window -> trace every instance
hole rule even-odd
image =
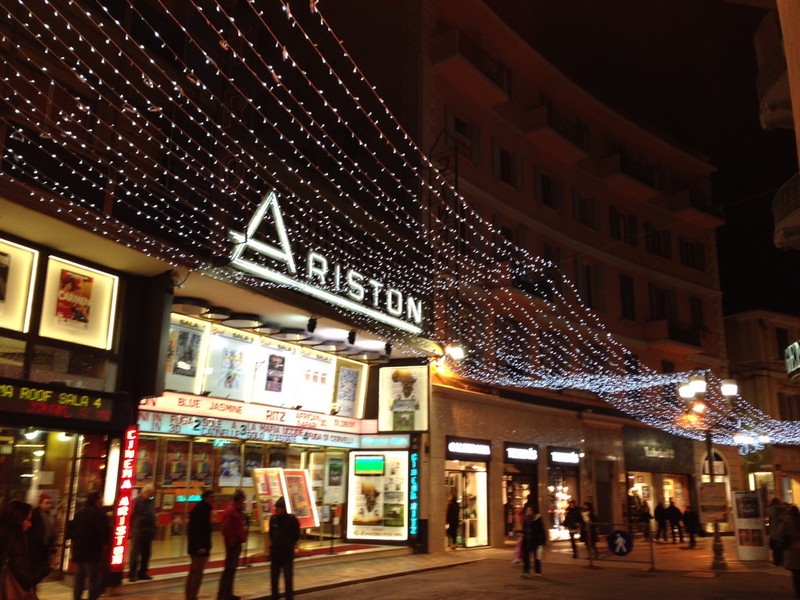
[[[494,176],[518,189],[522,188],[522,160],[520,155],[500,146],[497,141],[493,140],[493,172]]]
[[[680,236],[679,244],[680,261],[682,265],[699,270],[705,270],[705,245],[699,242],[693,242]]]
[[[620,275],[619,283],[620,287],[621,310],[622,318],[634,321],[636,320],[635,284],[632,277],[625,275]]]
[[[800,420],[800,395],[793,394],[793,395],[778,392],[779,416],[780,420],[788,420],[795,421]]]
[[[785,360],[785,351],[789,344],[789,332],[787,329],[779,327],[775,329],[776,337],[776,347],[778,360],[782,361]]]
[[[670,232],[666,230],[659,230],[649,223],[645,223],[645,242],[647,251],[653,254],[666,258],[672,258],[671,237]]]
[[[596,230],[600,230],[600,221],[597,208],[597,201],[593,198],[584,196],[574,189],[572,193],[573,199],[573,209],[574,219],[586,226]]]
[[[609,225],[611,237],[616,240],[623,241],[632,246],[638,246],[638,222],[635,216],[619,210],[615,207],[611,206],[609,209]]]
[[[666,319],[670,321],[677,321],[676,299],[674,291],[664,289],[650,283],[649,289],[651,314],[650,315],[650,320],[659,320]]]
[[[457,113],[449,106],[446,110],[446,127],[447,139],[449,147],[454,148],[458,154],[465,157],[475,164],[478,162],[479,148],[479,134],[477,126],[462,115],[455,114]]]
[[[693,329],[701,331],[705,329],[703,310],[703,304],[701,299],[696,297],[690,297],[689,302],[691,325]]]
[[[563,211],[563,187],[560,181],[544,173],[537,169],[535,172],[535,191],[537,199],[544,205],[549,207],[559,212]]]
[[[578,258],[576,261],[576,286],[581,298],[586,306],[594,309],[601,310],[604,308],[603,275],[601,266],[589,264]]]

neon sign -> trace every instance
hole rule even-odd
[[[124,435],[122,449],[122,457],[119,481],[119,492],[114,514],[111,560],[110,566],[112,571],[118,572],[123,570],[125,566],[126,542],[127,542],[130,525],[132,494],[135,481],[138,440],[139,433],[137,427],[133,426],[127,429]]]
[[[409,535],[418,535],[419,492],[419,471],[418,467],[419,453],[413,452],[409,454],[410,463],[410,467],[409,505]]]
[[[290,288],[328,303],[365,316],[382,323],[413,334],[420,334],[423,310],[422,301],[402,292],[345,265],[331,262],[321,252],[309,251],[306,258],[305,271],[299,274],[276,194],[271,190],[264,198],[248,224],[245,233],[229,230],[229,238],[236,244],[230,259],[230,265],[254,276]],[[255,239],[255,235],[269,210],[270,215],[280,247]],[[246,250],[260,257],[267,257],[284,265],[286,272],[280,272],[244,256]]]

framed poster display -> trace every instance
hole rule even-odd
[[[404,367],[384,367],[380,369],[379,382],[379,404],[378,427],[379,431],[409,431],[426,430],[428,426],[429,372],[428,366],[408,366]]]
[[[325,457],[324,486],[323,504],[343,504],[345,501],[345,458],[344,454],[336,453],[327,453]]]
[[[758,491],[732,491],[736,538],[739,560],[748,561],[752,560],[765,561],[769,559],[769,549],[767,543],[767,536],[764,528],[765,518],[760,495]]]
[[[363,402],[366,389],[367,370],[365,366],[355,362],[339,359],[337,363],[334,401],[332,408],[339,415],[345,417],[360,418],[363,413]]]
[[[349,473],[347,538],[381,540],[379,539],[404,540],[408,539],[408,451],[365,452],[350,452]]]
[[[164,477],[163,481],[165,486],[185,486],[187,481],[189,469],[189,441],[177,440],[168,440],[166,446]]]
[[[269,530],[269,519],[273,512],[275,502],[282,496],[285,496],[286,486],[282,468],[253,468],[252,473],[253,486],[257,503],[257,508],[263,531],[266,532]]]
[[[168,348],[165,375],[165,388],[173,390],[197,394],[202,392],[202,367],[205,363],[210,329],[209,323],[191,318],[173,314],[170,321]]]
[[[295,470],[285,469],[284,474],[286,485],[286,496],[287,510],[297,517],[301,528],[319,527],[319,519],[314,495],[308,470]]]
[[[60,258],[51,257],[48,259],[39,333],[43,336],[68,342],[108,350],[112,347],[119,280],[117,276]]]
[[[261,446],[253,445],[245,445],[244,452],[244,461],[242,487],[253,487],[252,473],[253,469],[263,467],[263,452]]]
[[[205,442],[194,442],[192,448],[192,463],[190,476],[192,485],[199,485],[204,487],[208,487],[212,485],[212,478],[214,463],[214,453],[213,444]]]
[[[157,440],[153,439],[140,437],[138,441],[138,450],[136,464],[136,481],[137,485],[149,483],[153,483],[155,479],[156,454]]]
[[[33,293],[34,275],[38,266],[39,252],[35,250],[4,239],[0,238],[0,327],[24,333],[28,331]]]
[[[251,396],[252,402],[277,406],[295,406],[294,399],[294,386],[296,378],[292,376],[296,358],[296,348],[273,340],[263,338],[254,353],[255,359],[253,369],[254,373],[253,377],[254,383]]]
[[[295,405],[301,406],[301,410],[330,414],[333,400],[335,369],[335,363],[333,357],[302,348],[297,355],[298,371],[292,375],[297,378]]]
[[[217,448],[218,452],[219,472],[218,487],[237,487],[241,486],[242,466],[240,448],[238,444],[229,444]]]
[[[253,386],[254,373],[253,350],[256,339],[253,335],[225,327],[214,325],[211,330],[207,366],[205,375],[204,390],[209,392],[213,397],[241,400],[249,399],[250,392]]]

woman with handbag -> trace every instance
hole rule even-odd
[[[31,563],[26,532],[31,527],[32,506],[19,500],[13,500],[4,506],[0,518],[0,563],[2,570],[0,577],[0,583],[3,600],[36,600],[35,585],[38,580]]]
[[[532,552],[534,555],[534,569],[536,577],[542,577],[542,562],[544,546],[546,542],[546,532],[538,508],[528,505],[526,509],[523,530],[522,547],[523,569],[522,578],[530,578],[530,558]]]

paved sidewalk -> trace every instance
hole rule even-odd
[[[435,554],[407,554],[387,556],[381,552],[371,552],[376,558],[368,558],[368,551],[358,560],[340,562],[347,557],[297,559],[295,570],[295,588],[297,594],[345,586],[351,584],[444,568],[488,559],[512,561],[513,548],[494,548],[462,549]],[[710,570],[712,560],[711,537],[698,538],[698,547],[691,550],[682,545],[660,544],[655,545],[655,570],[690,572],[699,577],[713,577],[717,574]],[[131,597],[146,597],[150,600],[181,600],[183,596],[184,573],[159,576],[149,582],[128,583],[118,588],[109,590],[108,596]],[[247,600],[261,599],[269,595],[269,570],[266,562],[238,568],[234,592]],[[766,561],[744,562],[738,560],[735,541],[731,536],[723,536],[728,572],[749,573],[761,573],[777,577],[789,577],[789,572]],[[584,568],[590,565],[587,559],[572,559],[568,543],[554,543],[549,546],[545,562]],[[72,590],[61,582],[51,582],[38,587],[41,600],[72,600]],[[593,566],[600,569],[624,569],[644,571],[649,570],[651,565],[646,562],[630,562],[617,556],[606,560],[593,561]],[[215,569],[206,573],[200,596],[201,600],[215,600],[220,569]],[[649,556],[649,548],[639,543],[640,556]]]

